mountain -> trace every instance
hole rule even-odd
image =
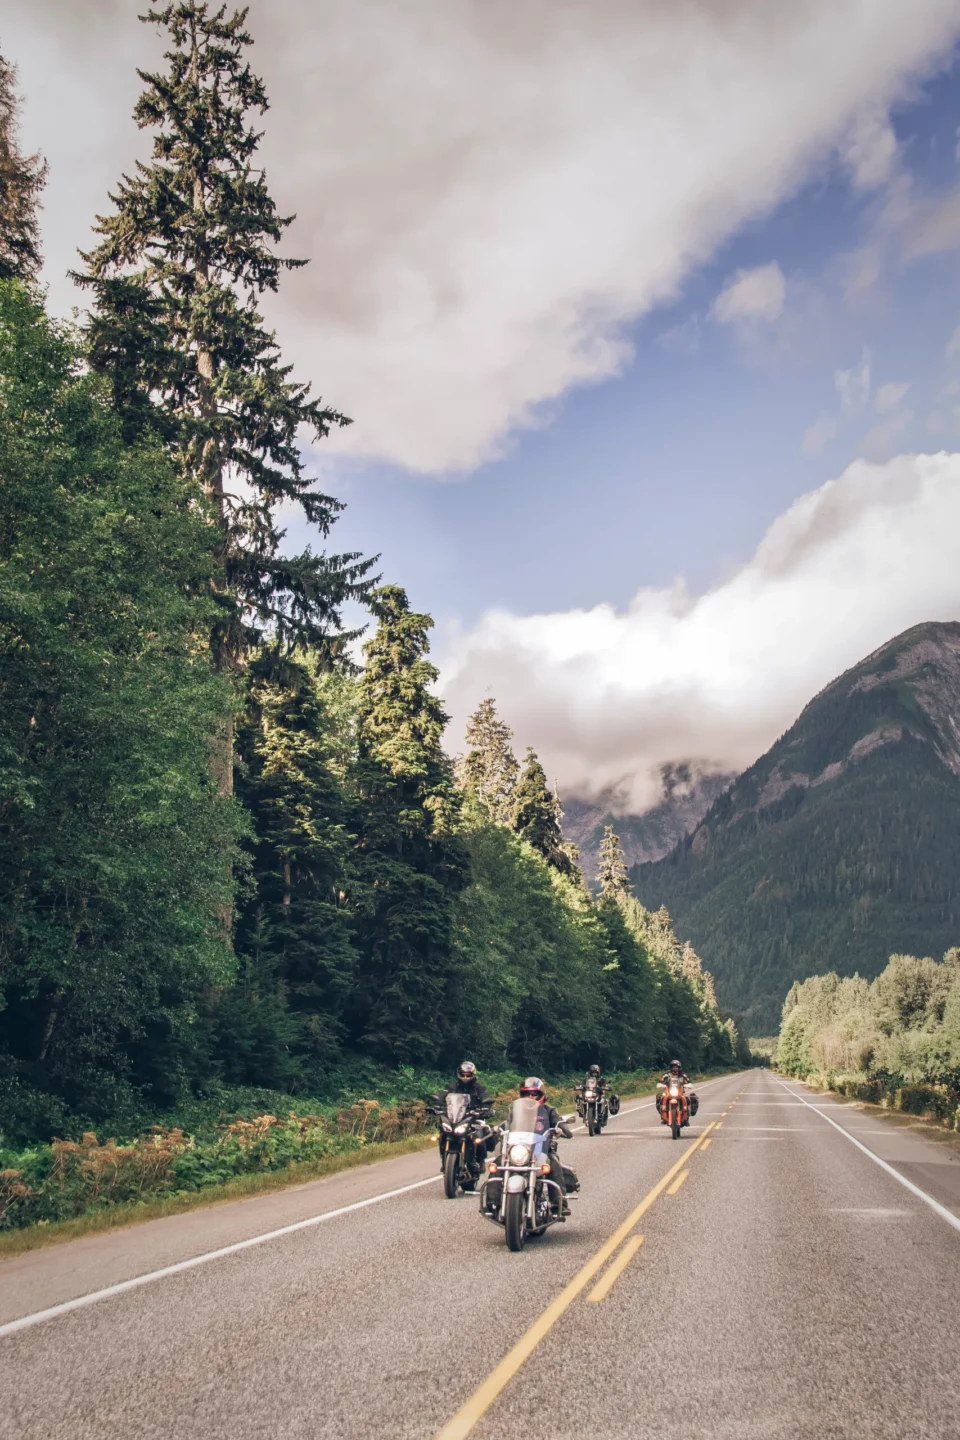
[[[812,700],[789,731],[715,801],[698,826],[658,863],[637,865],[630,872],[639,900],[650,908],[666,904],[680,937],[690,940],[714,974],[722,1003],[741,1015],[750,1034],[776,1033],[783,999],[793,981],[826,970],[875,976],[894,952],[939,955],[960,939],[960,623],[927,623],[904,632],[837,679]]]
[[[565,837],[577,843],[584,872],[589,882],[594,881],[598,855],[606,824],[612,825],[620,837],[629,866],[658,860],[669,853],[680,840],[694,829],[716,799],[736,777],[731,773],[704,772],[689,762],[661,766],[660,774],[662,789],[661,798],[655,806],[641,814],[616,814],[613,790],[602,792],[594,801],[571,799],[563,801],[563,828]]]

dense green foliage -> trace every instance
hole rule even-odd
[[[956,857],[960,849],[960,789],[949,722],[937,710],[956,691],[956,625],[929,625],[907,632],[830,686],[808,706],[794,726],[712,806],[701,826],[666,859],[631,871],[638,893],[647,904],[667,904],[682,933],[710,957],[725,1004],[743,1015],[748,1030],[768,1034],[777,1024],[782,1000],[793,981],[827,970],[876,976],[891,951],[921,947],[940,954],[960,935],[960,892],[956,884]]]
[[[124,446],[103,386],[80,371],[75,341],[45,319],[37,301],[17,281],[0,282],[0,971],[0,1082],[6,1110],[22,1087],[41,1127],[59,1124],[63,1101],[82,1110],[114,1109],[124,1086],[150,1083],[162,1093],[177,1082],[179,1056],[199,993],[229,974],[230,956],[215,918],[229,898],[222,859],[232,851],[237,816],[209,792],[207,737],[231,701],[204,659],[200,639],[209,622],[205,525],[163,456],[154,449]]]
[[[284,229],[251,162],[258,138],[246,114],[266,108],[262,88],[242,60],[243,21],[189,0],[150,17],[173,35],[169,74],[147,77],[137,119],[159,129],[152,163],[124,182],[90,263],[96,313],[80,334],[50,321],[29,278],[0,279],[0,1132],[6,1145],[67,1139],[68,1170],[99,1162],[84,1131],[134,1137],[161,1116],[166,1131],[224,1089],[321,1097],[363,1092],[399,1066],[449,1070],[468,1052],[479,1064],[556,1073],[598,1057],[607,1068],[653,1066],[677,1052],[690,1070],[743,1059],[694,952],[677,942],[665,912],[653,917],[632,899],[622,873],[595,904],[562,833],[560,804],[532,750],[521,773],[491,699],[475,715],[459,772],[443,749],[446,719],[427,652],[431,617],[412,612],[399,585],[370,591],[357,557],[280,559],[274,507],[292,498],[324,532],[340,507],[308,491],[295,438],[301,421],[320,434],[333,420],[290,381],[254,305],[283,269],[269,248]],[[349,662],[338,608],[348,595],[365,599],[374,623],[360,668]],[[177,1142],[165,1173],[175,1186],[198,1158]],[[153,1153],[147,1141],[121,1162],[132,1184]],[[230,475],[244,482],[232,501],[223,486]]]
[[[871,1099],[892,1100],[900,1108],[932,1111],[960,1126],[960,949],[952,948],[941,961],[896,953],[872,983],[857,975],[842,978],[833,972],[793,985],[785,1001],[776,1055],[779,1069],[793,1076],[822,1078],[831,1085]]]

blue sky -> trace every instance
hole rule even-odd
[[[709,588],[749,558],[768,526],[796,497],[829,479],[863,451],[863,438],[882,421],[869,404],[855,416],[843,417],[834,378],[836,371],[855,369],[869,352],[873,395],[883,383],[910,383],[904,407],[914,418],[894,437],[871,447],[875,459],[907,449],[953,448],[960,427],[941,392],[960,372],[944,355],[960,319],[960,266],[957,251],[908,261],[893,253],[878,284],[861,303],[844,302],[836,270],[875,230],[881,201],[875,192],[857,194],[835,157],[828,157],[797,194],[737,233],[687,279],[681,296],[627,329],[636,354],[621,376],[571,392],[549,408],[549,418],[538,428],[513,433],[507,456],[449,482],[382,465],[343,467],[338,488],[350,507],[337,532],[337,542],[381,551],[383,572],[406,582],[416,603],[431,610],[441,625],[453,619],[468,626],[493,605],[524,612],[611,603],[622,609],[641,585],[665,586],[682,574],[694,592]],[[792,283],[813,286],[825,307],[772,361],[746,352],[734,332],[707,319],[711,304],[732,273],[776,261]],[[937,198],[957,188],[960,85],[953,65],[890,114],[915,192]],[[803,451],[804,434],[822,413],[836,417],[839,431],[816,455]],[[693,321],[700,336],[694,353],[676,353],[660,337]],[[945,425],[932,433],[926,420],[939,410]]]

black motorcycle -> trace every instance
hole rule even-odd
[[[611,1108],[606,1094],[595,1079],[589,1078],[581,1086],[577,1095],[577,1112],[585,1122],[589,1136],[599,1135],[609,1120]]]
[[[482,1170],[483,1157],[486,1151],[486,1140],[494,1133],[485,1118],[490,1114],[489,1107],[471,1108],[471,1096],[460,1092],[450,1092],[431,1109],[439,1116],[440,1127],[439,1146],[443,1160],[444,1192],[447,1198],[456,1198],[459,1188],[468,1193],[474,1191]]]

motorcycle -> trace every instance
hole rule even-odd
[[[592,1136],[600,1134],[610,1117],[610,1107],[607,1096],[600,1088],[596,1080],[587,1079],[577,1093],[577,1111],[586,1124],[588,1134]]]
[[[445,1197],[455,1199],[459,1189],[472,1193],[482,1172],[482,1163],[478,1156],[480,1142],[484,1142],[494,1133],[484,1117],[489,1111],[471,1110],[470,1097],[464,1093],[452,1092],[446,1095],[443,1104],[431,1107],[440,1119],[440,1145],[444,1157],[443,1172]]]
[[[528,1237],[541,1235],[553,1224],[563,1220],[563,1197],[559,1185],[551,1178],[550,1149],[554,1128],[538,1129],[539,1105],[535,1098],[522,1098],[513,1102],[509,1115],[500,1130],[500,1145],[497,1157],[487,1162],[487,1171],[480,1185],[481,1215],[504,1227],[506,1244],[511,1251],[521,1251]],[[564,1182],[569,1196],[579,1190],[579,1182],[573,1171],[564,1167]]]
[[[657,1106],[663,1124],[670,1126],[673,1139],[679,1139],[683,1127],[689,1124],[690,1106],[683,1081],[672,1077],[669,1083],[658,1085]]]

